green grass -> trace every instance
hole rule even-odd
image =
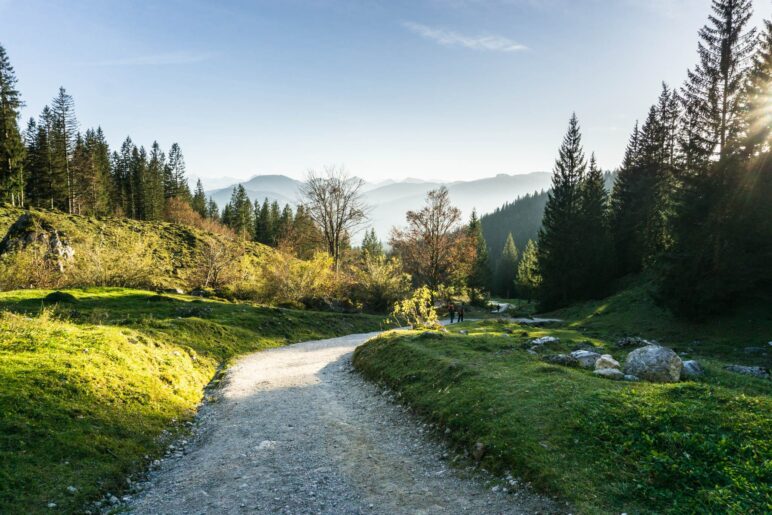
[[[583,303],[547,315],[565,320],[568,327],[590,336],[614,340],[622,336],[639,336],[649,339],[655,339],[679,352],[685,352],[692,356],[714,358],[740,364],[772,367],[772,348],[767,343],[772,340],[772,301],[764,299],[721,316],[698,323],[677,318],[653,302],[651,285],[639,283],[603,300]],[[750,347],[761,348],[763,352],[749,353],[745,350]]]
[[[173,435],[195,412],[205,388],[220,366],[240,354],[294,342],[380,329],[380,317],[299,311],[263,307],[117,288],[67,290],[77,301],[50,306],[42,300],[50,291],[29,290],[0,293],[0,413],[0,513],[34,513],[47,511],[49,501],[57,504],[56,512],[76,512],[108,491],[117,494],[126,487],[125,476],[140,471],[164,450],[164,435]],[[77,487],[75,494],[68,493],[67,486]]]
[[[772,512],[772,382],[730,373],[722,369],[725,357],[752,359],[727,347],[770,337],[768,320],[748,323],[742,320],[759,320],[750,314],[701,326],[687,326],[662,316],[638,291],[630,291],[603,302],[586,304],[560,313],[567,323],[549,328],[533,328],[496,320],[466,323],[452,328],[450,333],[388,333],[355,351],[354,365],[372,380],[384,383],[397,391],[400,399],[428,420],[450,430],[447,437],[458,450],[471,452],[478,441],[487,447],[482,465],[499,473],[510,472],[530,480],[538,489],[566,500],[582,513],[763,513]],[[565,352],[579,345],[593,345],[623,361],[626,352],[612,348],[617,336],[632,334],[678,344],[699,336],[704,342],[694,346],[707,373],[700,380],[668,384],[614,382],[593,376],[590,371],[548,364],[525,350],[530,339],[548,334],[560,337],[560,343],[551,345],[547,352]]]

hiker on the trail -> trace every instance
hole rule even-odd
[[[458,321],[459,323],[464,321],[464,307],[463,303],[459,305],[458,312]]]
[[[451,325],[454,321],[455,311],[455,307],[453,303],[450,303],[448,308],[450,319],[450,320]]]

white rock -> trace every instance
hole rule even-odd
[[[593,368],[597,359],[601,357],[599,353],[591,351],[585,350],[578,350],[570,353],[571,356],[576,359],[583,368]]]
[[[596,370],[605,369],[620,369],[620,364],[612,356],[608,354],[604,354],[597,359],[594,366]]]
[[[624,378],[625,374],[621,370],[613,368],[604,368],[602,369],[598,369],[593,372],[596,375],[609,379],[616,380],[620,380]]]
[[[534,339],[529,342],[533,345],[542,345],[554,343],[558,343],[560,341],[559,338],[552,336],[546,336]]]

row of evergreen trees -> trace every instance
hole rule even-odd
[[[772,287],[772,159],[772,24],[767,21],[760,37],[748,26],[752,12],[751,0],[713,0],[711,21],[700,31],[699,62],[679,91],[664,86],[642,127],[635,126],[609,200],[600,172],[592,159],[586,165],[577,118],[573,116],[559,153],[538,244],[538,263],[541,276],[540,297],[546,308],[560,306],[579,299],[602,295],[617,276],[645,271],[657,278],[660,299],[679,313],[694,316],[706,315],[731,303],[769,292]]]
[[[20,111],[23,106],[15,73],[4,48],[0,44],[0,202],[19,207],[25,206],[54,208],[71,213],[91,215],[117,215],[146,220],[161,219],[169,199],[177,198],[189,203],[204,217],[216,217],[217,209],[213,202],[205,200],[200,182],[194,199],[188,186],[183,155],[178,144],[173,144],[167,154],[163,152],[157,142],[153,143],[149,151],[126,138],[119,150],[111,152],[101,127],[80,132],[72,96],[62,87],[50,104],[43,109],[38,119],[31,118],[23,132],[19,127]]]
[[[282,209],[277,201],[270,202],[267,198],[261,204],[257,199],[253,204],[243,185],[239,184],[233,190],[229,203],[223,208],[221,222],[231,229],[242,238],[248,239],[268,245],[292,250],[300,257],[310,257],[317,250],[322,239],[318,229],[306,211],[304,206],[300,204],[294,212],[292,208],[288,203]]]

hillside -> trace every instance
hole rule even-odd
[[[550,183],[550,174],[541,172],[513,175],[501,174],[492,177],[468,181],[442,182],[407,179],[403,181],[386,181],[380,185],[366,184],[363,197],[366,203],[372,207],[370,224],[382,240],[388,240],[391,228],[405,224],[405,212],[423,207],[426,193],[443,185],[447,186],[452,202],[463,211],[463,217],[468,217],[475,208],[480,214],[490,212],[496,207],[531,192],[547,188]],[[260,175],[242,183],[251,199],[261,201],[265,198],[283,204],[288,203],[294,205],[299,198],[300,182],[285,176],[271,175]],[[229,201],[234,185],[208,192],[221,208]]]
[[[74,252],[72,265],[65,272],[78,275],[72,277],[72,283],[79,285],[120,285],[153,288],[190,289],[196,285],[197,277],[205,263],[205,250],[214,242],[257,263],[275,252],[271,249],[258,243],[237,243],[222,235],[210,233],[190,226],[157,221],[141,221],[123,218],[97,218],[66,214],[59,211],[0,208],[0,240],[5,235],[12,224],[24,214],[30,214],[34,224],[44,224],[56,229]],[[0,272],[0,289],[14,286],[13,282],[23,279],[12,275],[16,265],[20,274],[35,264],[29,261],[40,257],[41,263],[45,260],[35,252],[24,252],[14,263],[7,261],[13,256],[3,256],[5,267]],[[54,279],[41,277],[42,284]]]

